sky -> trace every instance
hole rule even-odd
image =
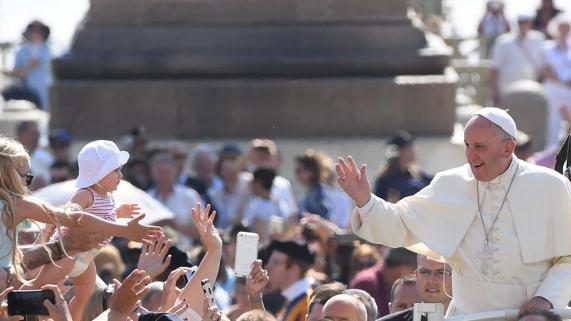
[[[21,34],[27,23],[34,19],[38,19],[49,25],[52,29],[51,44],[52,49],[56,56],[66,52],[75,30],[82,20],[89,7],[89,0],[0,0],[0,42],[6,42],[17,43],[21,38]],[[485,0],[443,0],[450,9],[449,14],[453,31],[457,34],[464,37],[474,35],[479,20],[484,10]],[[506,4],[506,15],[513,20],[519,12],[526,11],[530,12],[539,5],[540,0],[504,0]],[[556,6],[571,11],[571,0],[555,0]]]

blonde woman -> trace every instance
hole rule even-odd
[[[53,224],[57,226],[64,226],[86,232],[97,232],[115,236],[119,236],[142,242],[149,242],[161,234],[160,227],[142,225],[140,222],[144,214],[130,220],[127,224],[110,222],[88,213],[71,209],[61,210],[28,196],[26,185],[30,184],[33,178],[29,173],[29,155],[21,144],[10,138],[0,136],[0,211],[1,215],[0,226],[0,269],[5,270],[7,276],[4,280],[0,280],[0,286],[10,283],[11,275],[15,274],[20,281],[26,282],[18,271],[18,267],[22,260],[22,256],[16,245],[17,235],[16,225],[26,219],[38,222]]]

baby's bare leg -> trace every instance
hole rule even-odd
[[[75,294],[73,298],[70,302],[69,307],[70,313],[74,321],[80,321],[82,318],[84,309],[87,304],[93,293],[95,288],[96,276],[96,270],[95,265],[93,261],[91,261],[87,269],[81,274],[77,276],[72,278],[74,286]]]

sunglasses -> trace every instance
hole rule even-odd
[[[31,184],[34,177],[33,175],[27,174],[19,174],[21,177],[26,179],[26,185],[29,186]]]

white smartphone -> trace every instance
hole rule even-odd
[[[243,232],[239,232],[237,236],[237,243],[236,247],[235,258],[234,271],[236,275],[243,276],[248,276],[251,270],[251,265],[257,258],[258,254],[258,250],[259,236],[257,233]]]

